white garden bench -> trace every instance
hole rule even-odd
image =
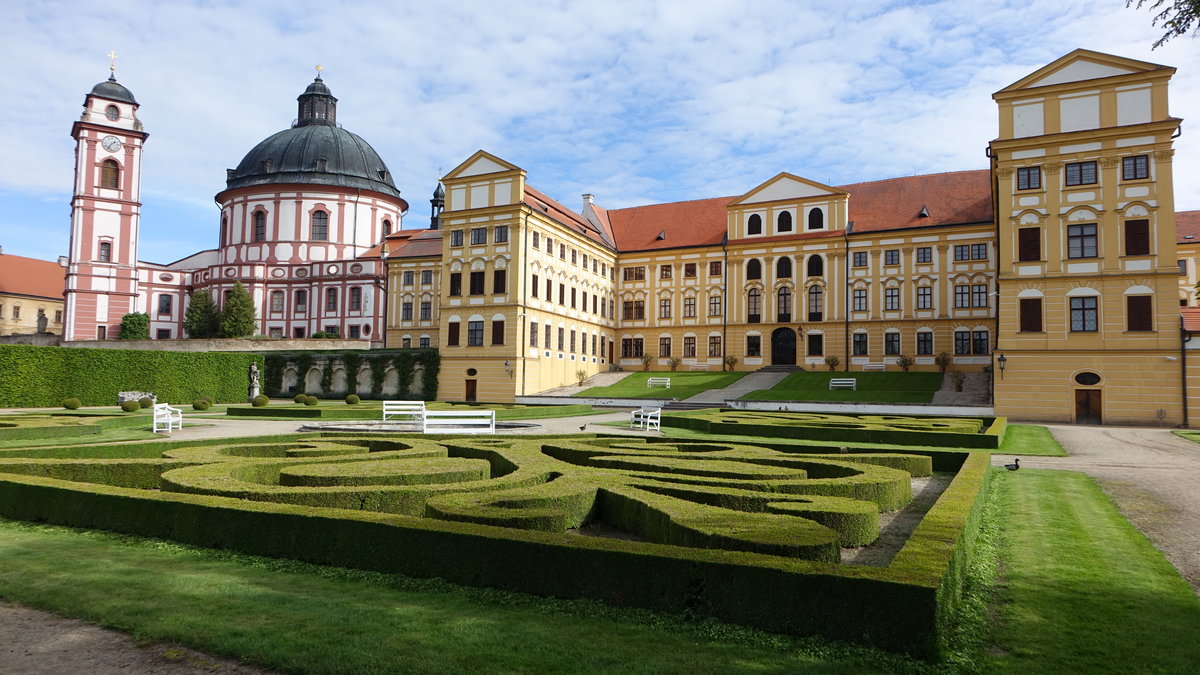
[[[690,365],[689,368],[691,371],[695,371],[699,370],[708,371],[710,366],[706,363],[696,363]]]
[[[840,389],[847,389],[856,390],[856,378],[833,378],[829,380],[829,390]]]
[[[422,433],[459,433],[463,434],[478,433],[495,434],[495,410],[459,411],[427,411],[422,412]]]
[[[647,387],[662,386],[669,388],[671,387],[671,379],[668,377],[651,377],[647,379]]]
[[[874,363],[870,362],[862,364],[861,371],[886,371],[886,363],[882,362]]]
[[[424,401],[383,401],[382,416],[383,421],[388,421],[394,418],[398,421],[419,424],[426,410],[426,406]]]
[[[661,408],[643,408],[631,411],[630,428],[646,430],[660,430]]]
[[[158,434],[161,430],[170,433],[174,429],[182,429],[182,410],[178,408],[172,407],[165,403],[153,404],[153,432]]]

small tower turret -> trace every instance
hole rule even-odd
[[[431,211],[430,228],[435,230],[440,229],[440,215],[444,209],[445,199],[445,191],[443,185],[439,182],[436,187],[431,200]]]

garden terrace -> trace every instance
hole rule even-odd
[[[986,455],[962,452],[906,452],[813,453],[710,440],[701,442],[587,435],[506,438],[418,437],[320,434],[212,442],[162,442],[74,449],[53,460],[47,450],[0,453],[0,515],[172,539],[193,544],[321,563],[425,576],[562,597],[584,597],[674,611],[688,609],[778,632],[826,635],[924,655],[935,655],[941,644],[940,625],[958,593],[964,547],[973,532],[974,503],[988,475]],[[913,476],[929,476],[935,464],[954,469],[953,481],[888,565],[877,567],[838,565],[840,547],[865,545],[877,537],[879,512],[899,509],[910,501]],[[622,538],[579,536],[597,524],[624,534]]]
[[[264,407],[240,406],[229,406],[225,412],[229,416],[289,419],[298,418],[319,418],[331,420],[381,420],[382,408],[380,402],[364,402],[349,406],[343,402],[323,402],[315,406],[290,403],[285,404],[273,403]],[[591,405],[544,406],[494,403],[471,403],[427,402],[427,410],[449,411],[495,410],[497,420],[511,420],[593,414],[594,410]]]
[[[918,372],[853,372],[834,371],[830,372],[799,372],[790,374],[770,389],[753,391],[741,396],[742,400],[848,402],[905,403],[930,403],[934,395],[941,385],[943,377],[942,373]],[[855,389],[831,389],[829,385],[830,379],[853,378],[856,382]]]

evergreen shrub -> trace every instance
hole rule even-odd
[[[267,396],[263,395],[259,395],[252,399],[252,405],[256,407],[264,407],[268,405],[270,400]]]
[[[351,394],[345,397],[345,402],[350,405],[355,405],[359,404],[361,400],[359,396],[354,394]]]
[[[209,409],[212,404],[207,398],[201,397],[194,400],[192,405],[195,410],[201,411]]]
[[[68,398],[63,401],[63,408],[70,410],[77,410],[82,406],[81,401],[77,398],[71,397],[73,398]]]
[[[127,400],[122,403],[120,407],[123,411],[128,412],[134,412],[140,410],[141,408],[139,401],[133,400]]]
[[[297,393],[293,398],[294,403],[300,404],[304,403],[308,396],[303,393]]]
[[[307,406],[315,406],[319,404],[319,399],[314,396],[308,395],[305,397],[304,404]]]
[[[150,397],[143,397],[137,400],[140,408],[144,409],[152,407],[154,404],[154,400]]]

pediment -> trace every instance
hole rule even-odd
[[[457,167],[444,176],[445,180],[467,177],[522,170],[520,168],[483,150],[479,150]]]
[[[1077,49],[1032,73],[1003,89],[999,93],[1008,93],[1026,89],[1099,79],[1162,70],[1175,70],[1170,67],[1083,49]]]
[[[761,184],[748,192],[738,199],[733,201],[730,205],[740,205],[801,199],[815,197],[848,194],[842,190],[784,172]]]

